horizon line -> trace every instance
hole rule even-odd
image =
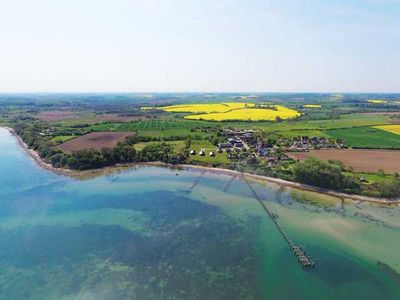
[[[393,94],[400,95],[400,91],[394,92],[383,92],[361,91],[354,92],[324,91],[298,91],[284,92],[274,91],[266,92],[244,91],[40,91],[18,92],[4,92],[0,91],[0,95],[12,95],[35,94],[343,94],[347,95],[352,94]]]

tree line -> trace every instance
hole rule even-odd
[[[366,184],[361,182],[355,175],[350,173],[341,162],[335,161],[324,162],[314,156],[303,161],[296,162],[293,166],[292,171],[292,179],[296,181],[319,187],[355,194],[363,194],[369,196],[391,198],[400,197],[400,177],[397,173],[390,179]]]
[[[124,142],[119,142],[115,148],[104,148],[100,150],[94,149],[86,149],[76,151],[70,154],[63,152],[52,142],[46,137],[39,134],[46,129],[40,122],[35,122],[30,124],[22,123],[16,124],[15,131],[29,147],[38,152],[41,158],[51,163],[56,168],[67,168],[77,170],[84,170],[100,168],[117,164],[123,164],[137,162],[161,161],[162,162],[176,164],[185,162],[189,154],[187,150],[180,153],[174,153],[171,145],[164,142],[157,138],[138,136],[128,136]],[[159,143],[150,144],[140,151],[136,151],[133,145],[139,142],[150,142],[153,141],[159,141]],[[165,140],[174,140],[178,137],[170,137]]]

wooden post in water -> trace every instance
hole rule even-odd
[[[199,184],[201,179],[207,171],[205,169],[200,175],[198,178],[197,177],[190,189],[191,192],[198,184]]]
[[[297,258],[297,261],[301,264],[303,268],[310,267],[314,267],[315,263],[310,257],[306,255],[305,251],[299,246],[294,244],[293,242],[276,219],[279,217],[277,213],[271,212],[269,209],[261,199],[242,173],[242,177],[256,199],[264,209],[275,225],[275,226],[281,234],[284,239],[288,244],[289,248],[292,252]]]

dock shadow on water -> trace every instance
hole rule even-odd
[[[174,171],[156,167],[137,168],[116,174],[78,180],[52,174],[37,167],[28,157],[21,155],[17,144],[10,137],[0,139],[0,150],[4,149],[0,160],[0,299],[141,299],[364,299],[400,299],[400,288],[398,282],[399,260],[390,247],[400,246],[393,237],[399,232],[397,227],[378,226],[370,220],[357,217],[350,209],[347,215],[352,217],[350,226],[344,217],[333,212],[322,210],[315,211],[314,199],[300,203],[287,191],[275,186],[252,183],[261,201],[266,201],[271,210],[279,212],[279,222],[296,242],[301,243],[317,262],[315,269],[305,270],[300,267],[283,238],[244,182],[237,178],[206,173],[198,180],[200,173],[186,170]],[[348,241],[347,230],[357,230],[358,240],[353,244]],[[390,224],[398,224],[399,210],[390,210]],[[382,215],[378,209],[368,213],[374,217]],[[377,246],[374,241],[389,241],[383,246]],[[360,250],[373,245],[367,255]],[[378,265],[378,256],[383,260]]]

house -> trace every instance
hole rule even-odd
[[[246,133],[242,135],[242,139],[247,140],[247,141],[253,138],[253,135],[248,133]]]
[[[219,142],[218,147],[223,149],[224,148],[232,148],[233,146],[231,143],[227,142],[228,143],[220,143]]]
[[[308,150],[307,145],[306,145],[302,142],[301,141],[297,141],[291,146],[291,150],[303,152],[307,152]]]
[[[258,150],[258,154],[261,156],[267,156],[269,152],[270,151],[266,148],[259,148]]]
[[[235,147],[241,148],[245,145],[241,142],[236,142],[235,145]]]
[[[248,130],[244,130],[243,132],[249,134],[254,134],[255,132],[255,131],[251,129],[246,129]]]

